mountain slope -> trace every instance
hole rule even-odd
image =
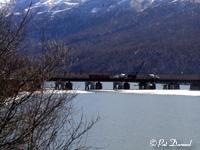
[[[71,56],[73,63],[71,70],[75,72],[129,72],[127,73],[137,72],[140,65],[144,64],[140,72],[147,73],[170,73],[174,74],[191,73],[193,74],[200,73],[200,53],[199,49],[200,33],[200,4],[195,2],[170,0],[140,1],[141,5],[137,6],[132,0],[102,0],[101,2],[98,0],[88,0],[67,11],[56,13],[52,16],[52,13],[40,14],[35,18],[29,29],[31,31],[28,35],[29,38],[38,42],[40,29],[45,29],[46,35],[48,39],[59,39],[64,40],[71,50]]]
[[[83,31],[72,36],[68,43],[76,51],[74,54],[77,58],[72,70],[80,71],[99,72],[103,71],[114,72],[135,72],[142,62],[146,62],[141,72],[156,73],[200,73],[200,52],[199,48],[200,34],[200,6],[192,3],[175,3],[170,5],[165,5],[149,9],[145,11],[137,17],[132,16],[132,21],[124,23],[124,18],[125,14],[120,18],[115,19],[108,24]],[[114,24],[108,29],[107,29],[114,21],[118,22],[117,28]]]

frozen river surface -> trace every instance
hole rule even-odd
[[[86,115],[88,119],[99,115],[101,119],[89,133],[88,140],[89,145],[97,147],[102,147],[107,150],[150,150],[155,148],[150,145],[150,140],[153,139],[158,140],[163,139],[169,143],[170,138],[176,139],[180,143],[188,144],[192,139],[192,147],[160,147],[155,149],[185,149],[200,150],[200,92],[183,90],[177,91],[163,91],[159,90],[153,91],[143,91],[129,90],[127,91],[121,91],[117,92],[111,91],[91,92],[77,91],[79,93],[74,102],[77,109],[81,110]]]
[[[89,133],[87,141],[89,145],[107,150],[154,150],[152,149],[181,150],[200,150],[200,91],[189,91],[189,86],[181,86],[181,90],[161,90],[162,86],[158,84],[157,90],[126,90],[114,91],[108,89],[112,89],[112,84],[107,84],[105,83],[103,88],[108,90],[94,91],[84,91],[84,84],[76,84],[77,90],[71,92],[79,93],[78,94],[74,101],[74,105],[76,109],[84,113],[88,120],[96,116],[100,115],[100,120]],[[173,147],[168,145],[172,145],[174,141],[170,142],[170,139],[176,139],[178,144],[189,144],[192,140],[191,147]],[[162,138],[167,147],[158,146],[159,142]],[[135,84],[131,84],[131,89],[136,89]],[[157,146],[157,147],[153,147],[150,145],[150,141]],[[66,91],[56,91],[60,93],[66,93]],[[153,143],[151,139],[155,139]]]

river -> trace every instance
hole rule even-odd
[[[129,92],[125,91],[113,92],[115,91],[87,92],[80,92],[74,101],[76,108],[80,110],[89,118],[93,118],[98,115],[100,116],[100,120],[88,134],[88,144],[97,147],[101,147],[106,150],[149,150],[156,148],[149,144],[150,140],[154,139],[158,141],[163,139],[169,143],[169,139],[176,139],[180,143],[188,144],[192,139],[192,147],[155,147],[158,149],[185,149],[200,150],[200,92],[194,91],[191,92],[186,90],[162,91],[158,90],[154,91],[139,91],[130,90]],[[177,96],[176,93],[180,93]]]
[[[170,150],[181,149],[187,150],[185,149],[200,150],[200,91],[189,91],[189,86],[181,86],[181,90],[161,90],[161,85],[158,86],[158,90],[129,90],[115,91],[111,90],[112,86],[112,84],[106,83],[104,85],[104,89],[110,89],[110,90],[92,91],[87,92],[83,90],[83,84],[76,84],[77,92],[78,94],[74,101],[75,108],[86,116],[88,120],[100,115],[100,119],[89,132],[87,140],[87,144],[97,148],[101,148],[107,150],[141,150],[164,149]],[[187,147],[177,147],[177,144],[191,144]],[[178,140],[175,146],[169,146],[173,141]],[[166,146],[162,144],[158,145],[161,139],[163,139]],[[135,83],[130,86],[135,89]],[[171,142],[170,139],[175,139]],[[154,139],[153,144],[152,139]]]

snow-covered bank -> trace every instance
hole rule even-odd
[[[50,89],[44,91],[45,95],[46,94],[50,93],[48,94],[52,93],[59,94],[63,94],[70,93],[75,94],[81,94],[94,93],[93,91],[77,90],[67,90],[69,91],[65,90],[48,90]]]
[[[200,96],[200,91],[196,91],[182,90],[123,90],[118,92],[123,93],[131,93],[140,94],[144,94],[159,95],[170,95],[185,96]]]
[[[90,91],[80,90],[73,90],[69,91],[61,90],[47,90],[45,91],[51,93],[53,91],[55,93],[60,94],[69,93],[84,94],[88,94],[102,92],[118,93],[129,94],[142,94],[159,95],[167,95],[184,96],[200,96],[200,91],[181,90],[94,90]]]

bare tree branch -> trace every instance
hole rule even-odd
[[[68,49],[63,41],[49,41],[43,40],[41,43],[42,54],[37,57],[25,56],[19,53],[18,49],[22,41],[26,25],[29,21],[31,12],[30,12],[32,3],[31,3],[28,10],[24,15],[21,20],[17,23],[5,15],[7,12],[0,11],[0,149],[20,149],[35,150],[37,149],[44,150],[48,149],[69,150],[90,149],[83,141],[83,137],[87,135],[87,133],[99,119],[98,117],[95,119],[88,122],[84,119],[83,114],[79,120],[75,117],[73,112],[74,110],[72,103],[76,94],[64,93],[66,94],[60,94],[53,90],[50,91],[40,88],[44,81],[49,79],[58,73],[62,73],[68,68]]]

